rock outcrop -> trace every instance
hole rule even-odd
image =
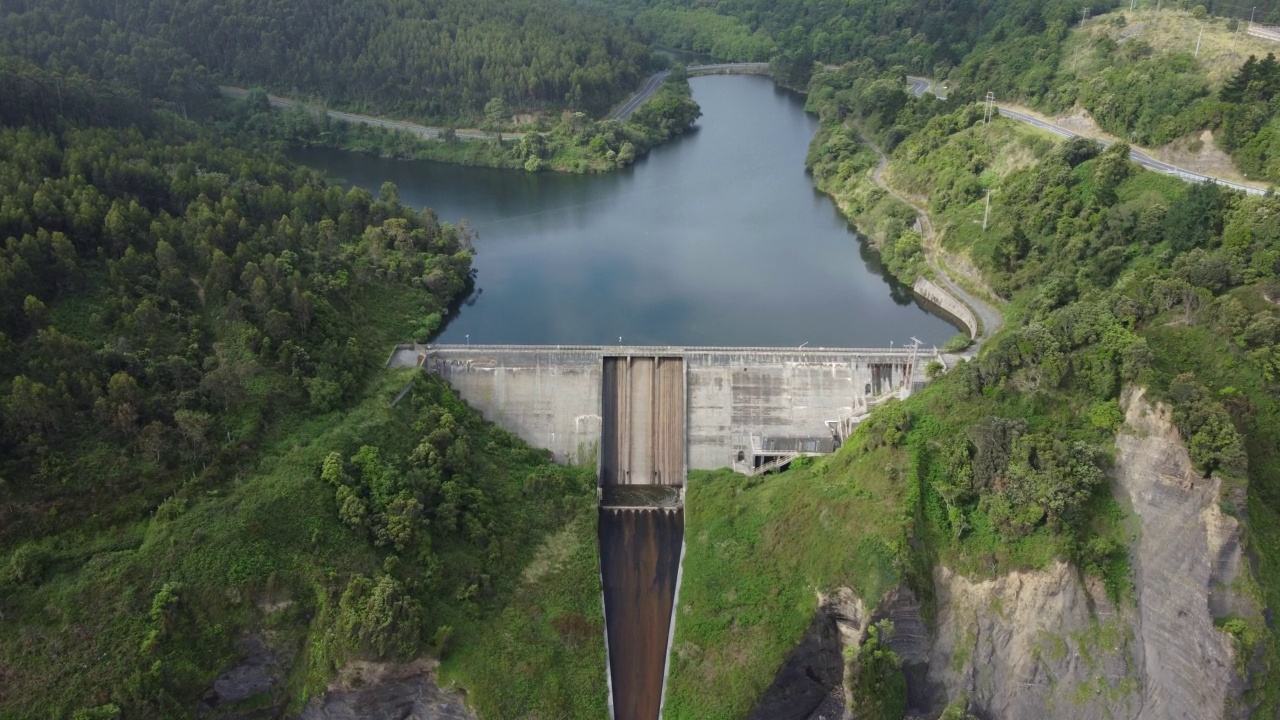
[[[849,588],[842,588],[831,596],[819,596],[818,608],[806,632],[776,674],[770,687],[766,690],[748,716],[749,720],[839,720],[844,716],[845,695],[843,683],[845,668],[842,646],[860,643],[868,623],[864,605]]]
[[[476,716],[468,709],[460,692],[441,688],[435,677],[435,661],[422,659],[406,664],[359,662],[351,663],[341,672],[324,695],[308,704],[301,715],[301,720],[475,720]]]
[[[1116,484],[1130,502],[1140,524],[1141,537],[1131,552],[1136,584],[1138,613],[1136,666],[1142,678],[1140,718],[1228,718],[1242,691],[1232,639],[1214,626],[1214,614],[1253,614],[1250,601],[1230,590],[1241,568],[1238,521],[1220,511],[1221,481],[1196,472],[1172,420],[1170,407],[1148,404],[1141,390],[1132,390],[1125,395],[1126,424],[1117,440]]]
[[[1096,580],[1082,578],[1076,569],[1062,561],[1038,571],[1014,572],[992,580],[974,581],[941,567],[935,570],[936,627],[929,655],[926,688],[913,690],[912,701],[931,696],[928,706],[935,714],[947,700],[967,695],[975,713],[988,720],[1011,720],[1033,717],[1091,720],[1104,718],[1218,720],[1247,714],[1233,640],[1215,626],[1215,619],[1231,614],[1255,618],[1259,612],[1247,595],[1235,591],[1237,575],[1249,569],[1242,563],[1238,521],[1220,510],[1221,481],[1198,474],[1172,421],[1170,408],[1147,403],[1142,390],[1128,390],[1124,399],[1127,423],[1118,436],[1113,492],[1131,510],[1134,538],[1130,548],[1136,596],[1115,607]]]
[[[1136,716],[1139,680],[1133,672],[1131,643],[1133,610],[1119,612],[1107,599],[1099,583],[1082,583],[1076,570],[1065,562],[1056,562],[1044,570],[1011,573],[993,580],[972,581],[945,568],[935,570],[937,627],[929,665],[929,682],[945,686],[947,699],[967,695],[982,717],[993,720],[1044,717],[1083,720]]]

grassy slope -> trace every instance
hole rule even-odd
[[[879,430],[865,423],[838,454],[813,466],[751,481],[728,473],[694,474],[689,483],[686,559],[667,704],[669,718],[729,718],[742,716],[771,681],[777,667],[802,634],[817,605],[814,595],[847,584],[872,603],[899,578],[910,582],[937,563],[986,578],[1016,568],[1041,568],[1055,557],[1072,556],[1072,539],[1042,527],[1015,543],[1005,543],[980,511],[968,514],[970,529],[957,541],[947,529],[943,504],[919,470],[935,446],[989,415],[1026,419],[1030,428],[1090,442],[1107,442],[1111,432],[1086,421],[1096,401],[1084,394],[1065,390],[1025,394],[1008,390],[966,398],[949,375],[904,403],[913,428],[895,449],[878,445]],[[1210,387],[1237,386],[1244,390],[1260,413],[1247,429],[1252,475],[1258,479],[1250,503],[1250,550],[1261,560],[1260,579],[1266,605],[1280,601],[1280,532],[1269,504],[1260,501],[1274,492],[1280,410],[1257,371],[1232,359],[1237,354],[1208,329],[1159,327],[1145,331],[1164,377],[1193,368]],[[996,186],[1014,170],[1035,164],[1053,145],[1046,137],[1002,120],[988,128],[972,127],[950,136],[937,148],[914,158],[898,152],[888,174],[900,188],[927,197],[941,190],[939,183],[962,185],[959,175],[979,185]],[[950,251],[963,254],[983,251],[981,200],[944,206],[934,219]],[[1090,504],[1088,534],[1126,543],[1125,514],[1106,491],[1099,491]],[[1178,180],[1142,171],[1125,180],[1116,191],[1120,201],[1174,197],[1183,187]],[[1101,568],[1103,580],[1116,596],[1128,596],[1131,581],[1128,565],[1120,560]],[[1259,699],[1273,704],[1276,692],[1265,682],[1257,683]],[[1008,309],[1014,319],[1023,313],[1022,298],[1016,296]],[[1273,643],[1259,657],[1269,667],[1275,664]],[[929,608],[926,583],[914,583]],[[913,550],[903,541],[908,534],[921,541]],[[993,203],[993,225],[1000,224],[998,201]],[[1087,162],[1080,175],[1092,172]]]
[[[664,717],[705,720],[737,718],[746,714],[811,620],[816,604],[815,593],[850,584],[863,598],[876,598],[899,581],[893,550],[904,536],[903,503],[906,488],[883,470],[905,467],[906,453],[888,449],[862,456],[848,450],[812,467],[754,480],[727,471],[691,474],[686,507],[686,552]]]
[[[942,380],[908,400],[902,407],[911,418],[912,430],[893,445],[882,445],[880,429],[866,423],[836,455],[804,468],[752,480],[726,471],[692,474],[687,495],[686,557],[665,713],[668,718],[737,718],[746,715],[806,628],[818,604],[816,596],[848,585],[873,608],[884,592],[902,581],[926,593],[932,566],[940,563],[969,575],[991,576],[1017,568],[1037,568],[1070,553],[1070,539],[1043,527],[1014,543],[1005,543],[980,511],[969,514],[972,529],[956,542],[945,528],[945,510],[926,479],[918,476],[924,458],[943,441],[988,415],[1027,419],[1030,430],[1070,427],[1073,438],[1099,439],[1099,431],[1077,422],[1088,411],[1074,399],[1033,399],[1009,394],[977,401],[963,400],[951,380]],[[1104,491],[1094,498],[1095,534],[1123,540],[1122,514]],[[1105,578],[1121,594],[1127,587],[1128,567],[1121,565]]]
[[[1071,73],[1078,77],[1087,77],[1105,68],[1092,49],[1098,38],[1107,37],[1118,41],[1125,37],[1146,42],[1154,49],[1154,58],[1179,53],[1194,54],[1198,37],[1200,40],[1199,64],[1211,89],[1215,92],[1235,73],[1249,56],[1265,57],[1268,52],[1276,52],[1280,46],[1245,33],[1247,23],[1241,22],[1236,33],[1229,32],[1226,18],[1210,16],[1205,19],[1201,36],[1201,21],[1196,19],[1188,11],[1151,9],[1134,11],[1120,10],[1096,17],[1082,29],[1071,33],[1066,42],[1059,74]],[[1124,17],[1125,25],[1116,25],[1115,17]]]

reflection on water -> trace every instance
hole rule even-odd
[[[479,233],[475,263],[482,294],[449,325],[441,340],[478,343],[630,344],[814,346],[883,346],[916,338],[941,346],[956,330],[915,303],[908,288],[884,276],[876,255],[861,244],[829,198],[815,190],[802,162],[818,123],[803,111],[803,98],[755,75],[692,78],[693,93],[705,112],[694,132],[656,149],[629,170],[595,176],[500,171],[426,162],[400,162],[326,150],[298,151],[295,158],[375,192],[385,180],[395,182],[406,204],[434,207],[445,221],[467,219]]]

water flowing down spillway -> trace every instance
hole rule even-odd
[[[686,441],[687,383],[684,357],[618,356],[601,359],[601,437],[598,468],[600,490],[599,545],[613,718],[617,720],[657,720],[660,716],[683,544],[683,489],[687,467]]]
[[[659,717],[683,539],[683,508],[616,508],[600,509],[599,528],[600,561],[604,595],[612,702],[615,720],[655,720]]]

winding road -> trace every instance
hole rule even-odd
[[[620,120],[626,120],[654,94],[671,74],[670,69],[652,75],[635,95],[611,114],[609,119]]]
[[[975,355],[982,342],[994,336],[1003,326],[1004,318],[1001,312],[985,300],[974,295],[958,285],[938,263],[942,250],[928,212],[910,199],[895,190],[884,180],[883,175],[889,161],[887,156],[873,139],[854,124],[855,129],[863,141],[877,153],[878,162],[872,173],[873,182],[896,199],[910,207],[916,212],[926,259],[937,281],[943,288],[970,308],[979,319],[982,325],[981,332],[976,335],[974,345],[968,354]]]
[[[317,106],[274,95],[268,95],[268,101],[271,107],[278,109],[288,109],[299,107],[315,115],[326,114],[331,118],[347,122],[364,124],[393,130],[404,131],[429,139],[440,139],[445,128],[425,126],[414,123],[327,109]],[[475,140],[493,140],[495,135],[477,130],[454,130],[458,139]],[[248,96],[250,91],[246,89],[228,86],[220,86],[219,90],[225,96],[242,99]],[[504,138],[520,138],[523,133],[503,133]]]
[[[1132,148],[1130,154],[1131,160],[1146,168],[1159,173],[1171,175],[1189,182],[1198,182],[1211,181],[1249,194],[1264,195],[1267,191],[1263,189],[1199,173],[1158,160],[1146,153]],[[998,110],[1001,115],[1066,138],[1088,137],[1051,122],[997,103]],[[924,93],[933,91],[934,83],[927,78],[908,76],[908,91],[916,97],[922,97]],[[1111,146],[1112,142],[1089,137],[1105,147]],[[945,100],[945,95],[941,95],[934,91],[935,96]]]
[[[656,73],[648,78],[639,91],[610,115],[609,119],[626,120],[638,109],[653,96],[672,72],[667,70]],[[719,63],[687,66],[686,70],[690,75],[705,74],[731,74],[735,73],[748,74],[757,74],[768,71],[768,63]]]

